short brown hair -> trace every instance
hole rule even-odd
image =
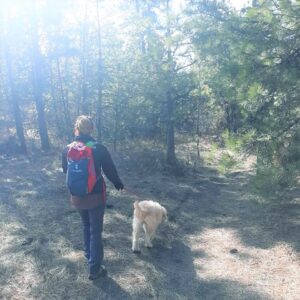
[[[75,130],[78,130],[79,135],[80,134],[84,134],[88,135],[92,132],[94,127],[93,122],[90,116],[82,115],[78,117],[77,118],[75,124]]]

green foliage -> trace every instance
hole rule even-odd
[[[256,175],[252,180],[253,187],[255,191],[271,197],[280,194],[283,189],[295,185],[297,176],[300,174],[300,154],[299,131],[291,136],[287,136],[276,139],[270,139],[259,141],[257,145],[257,158]]]
[[[23,1],[17,9],[11,9],[9,2],[1,2],[3,15],[0,28],[1,51],[0,60],[0,106],[8,106],[11,87],[7,87],[7,66],[2,44],[10,47],[12,75],[26,130],[35,130],[39,122],[35,122],[33,78],[32,69],[32,34],[37,32],[39,59],[42,77],[38,79],[38,89],[46,105],[39,110],[45,110],[50,136],[69,140],[72,135],[72,124],[78,114],[87,113],[98,119],[101,102],[103,141],[116,143],[138,138],[164,141],[168,132],[174,135],[174,129],[192,135],[214,134],[222,138],[227,151],[218,157],[219,149],[213,146],[207,159],[212,162],[219,161],[222,172],[234,168],[239,154],[244,151],[256,153],[259,161],[257,178],[266,178],[260,174],[269,174],[280,187],[288,186],[299,170],[298,148],[299,140],[296,136],[299,129],[300,61],[299,23],[300,13],[299,1],[279,0],[254,1],[253,5],[238,11],[231,8],[223,1],[187,0],[187,9],[176,15],[171,9],[172,1],[117,1],[115,6],[109,0],[98,1],[100,18],[98,26],[96,1],[65,1],[54,6],[51,0],[40,1]],[[0,109],[0,119],[7,113],[8,109]],[[118,21],[112,19],[111,15],[118,15]]]
[[[218,150],[219,147],[218,147],[217,143],[212,143],[210,150],[208,154],[205,158],[206,163],[210,164],[214,164],[214,160],[215,161],[217,156]]]
[[[238,161],[235,159],[233,155],[227,152],[223,153],[222,153],[218,163],[218,169],[221,174],[226,174],[226,173],[231,171],[238,165]]]
[[[252,140],[254,135],[255,135],[254,131],[250,131],[243,134],[236,135],[229,132],[229,130],[225,130],[222,135],[222,142],[224,145],[224,149],[220,148],[215,143],[210,155],[210,160],[213,157],[219,157],[216,163],[218,169],[220,173],[225,174],[229,172],[242,165],[242,158],[249,144]],[[219,152],[221,154],[216,154]]]
[[[300,7],[298,1],[257,1],[253,7],[249,7],[238,13],[224,9],[222,2],[194,1],[191,11],[192,20],[190,24],[195,32],[193,42],[198,52],[198,56],[205,60],[206,66],[211,72],[205,72],[205,82],[209,87],[216,113],[218,107],[225,107],[224,114],[224,121],[219,125],[228,129],[222,135],[226,149],[236,152],[246,149],[257,153],[259,164],[256,179],[258,183],[257,187],[264,187],[265,178],[273,182],[272,189],[276,186],[281,189],[293,183],[293,178],[299,174],[299,166],[291,146],[293,138],[299,125],[299,116],[300,106],[299,99],[300,91],[299,87],[300,69],[300,45],[297,37],[300,29]],[[226,155],[223,159],[225,165],[231,165],[231,156]],[[233,136],[232,132],[239,132]]]
[[[244,151],[255,136],[255,132],[254,130],[250,130],[247,132],[243,134],[236,135],[229,132],[229,130],[225,130],[222,135],[222,138],[226,149],[228,149],[236,153],[240,153]]]
[[[296,166],[290,165],[284,168],[281,166],[267,166],[269,167],[261,166],[262,167],[257,166],[257,170],[256,175],[252,178],[251,183],[251,187],[253,192],[260,194],[268,198],[272,198],[280,195],[285,188],[293,186],[295,183],[295,179],[300,170],[295,167]]]

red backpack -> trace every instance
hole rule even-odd
[[[81,142],[76,141],[67,146],[69,149],[67,155],[68,166],[67,167],[67,185],[71,194],[79,197],[83,197],[91,193],[96,183],[97,179],[92,149],[96,143],[92,142],[85,143]]]

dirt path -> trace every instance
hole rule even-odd
[[[188,299],[300,299],[300,266],[299,193],[295,192],[289,199],[283,199],[282,203],[268,203],[247,193],[247,174],[239,173],[224,178],[212,170],[203,168],[199,173],[181,178],[158,175],[154,176],[133,175],[124,170],[120,171],[126,185],[146,199],[157,200],[166,206],[169,212],[169,222],[161,227],[152,250],[143,247],[141,255],[134,255],[131,251],[131,226],[132,204],[138,197],[127,192],[115,192],[110,188],[109,201],[114,204],[114,209],[106,211],[104,233],[105,261],[110,277],[93,283],[87,280],[86,263],[82,251],[81,229],[77,213],[69,204],[63,176],[60,171],[58,159],[49,156],[32,159],[19,159],[1,160],[0,217],[0,299]]]

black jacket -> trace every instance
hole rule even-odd
[[[103,178],[101,175],[103,170],[104,175],[115,185],[122,184],[113,161],[110,154],[106,148],[106,147],[99,143],[95,143],[94,148],[92,149],[95,166],[96,172],[98,179],[92,192],[92,194],[98,193],[102,193],[103,185]],[[62,168],[64,173],[68,172],[67,171],[67,158],[68,146],[63,150],[62,157]],[[86,143],[90,141],[96,142],[95,139],[90,136],[86,135],[79,135],[81,136],[76,136],[74,140]]]

